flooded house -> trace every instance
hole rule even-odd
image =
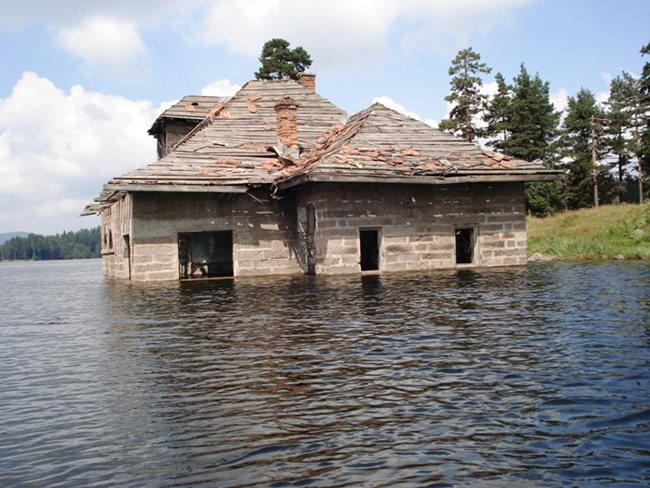
[[[101,214],[103,270],[106,276],[137,281],[172,280],[213,277],[294,274],[340,274],[526,264],[526,240],[524,182],[560,179],[559,173],[535,164],[487,151],[377,103],[349,117],[345,112],[315,92],[315,75],[304,75],[298,80],[256,80],[248,82],[233,97],[186,97],[158,117],[149,132],[157,139],[159,160],[106,182],[97,200],[83,212]]]

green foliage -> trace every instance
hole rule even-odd
[[[529,213],[536,217],[545,217],[553,214],[566,208],[566,204],[563,183],[560,181],[553,181],[549,182],[527,182],[525,191],[527,208]]]
[[[644,175],[650,174],[650,62],[646,61],[643,67],[639,85],[641,96],[640,100],[642,108],[640,110],[642,118],[645,122],[645,127],[641,127],[642,131],[638,153],[641,168]],[[642,47],[641,51],[642,56],[650,55],[650,42]]]
[[[65,232],[51,236],[45,236],[37,234],[30,234],[25,237],[13,237],[0,246],[0,260],[43,260],[76,259],[95,258],[100,257],[100,229],[97,227],[93,229],[84,229],[74,232]]]
[[[497,92],[490,101],[484,115],[484,121],[488,124],[484,134],[492,139],[486,144],[498,151],[505,152],[507,140],[509,139],[512,126],[511,119],[512,87],[506,83],[502,73],[496,73],[495,78],[498,87]]]
[[[481,93],[482,81],[480,73],[490,74],[491,70],[485,63],[481,63],[479,54],[470,47],[458,52],[449,70],[449,75],[453,77],[450,82],[451,88],[450,94],[444,99],[453,104],[449,117],[441,121],[439,125],[439,129],[458,135],[471,142],[483,132],[475,125],[474,118],[483,111],[486,105],[487,97]]]
[[[287,77],[296,80],[299,74],[303,72],[312,65],[312,61],[306,50],[299,46],[293,49],[289,49],[290,43],[283,39],[275,38],[266,42],[263,47],[259,60],[261,63],[260,69],[255,74],[256,79],[280,79]]]
[[[650,259],[650,204],[643,205],[606,205],[595,208],[575,210],[566,212],[542,219],[529,218],[527,222],[528,230],[528,249],[530,254],[539,253],[564,259],[610,259],[615,258],[636,259]]]
[[[578,93],[575,97],[569,97],[567,114],[564,121],[561,139],[562,156],[565,158],[568,171],[566,185],[566,196],[568,208],[573,209],[587,207],[593,205],[592,142],[592,116],[602,118],[604,114],[598,107],[593,93],[583,88]]]
[[[635,84],[633,79],[625,72],[622,77],[618,76],[611,81],[609,97],[606,103],[606,113],[605,136],[603,142],[608,151],[615,159],[618,177],[618,183],[616,187],[617,196],[619,201],[624,201],[625,188],[623,182],[626,175],[628,166],[634,156],[633,138],[631,132],[630,106],[632,91]]]
[[[552,161],[555,147],[552,143],[557,133],[557,127],[559,120],[559,113],[555,111],[549,96],[549,82],[543,82],[538,74],[532,79],[522,63],[519,75],[513,79],[513,85],[507,85],[502,75],[498,73],[495,78],[498,86],[497,92],[490,102],[483,119],[488,123],[485,135],[492,139],[487,143],[497,150],[514,157],[529,161],[542,160],[547,167],[553,167]],[[536,182],[526,185],[526,199],[528,211],[537,216],[549,215],[565,208],[565,203],[562,182]]]
[[[546,160],[548,146],[556,135],[560,114],[556,112],[549,96],[549,83],[542,81],[538,74],[531,78],[523,63],[520,68],[520,73],[514,78],[513,93],[509,111],[509,127],[510,137],[504,141],[504,147],[506,154],[528,161]]]

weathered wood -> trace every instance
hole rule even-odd
[[[251,185],[276,185],[278,189],[288,188],[310,181],[408,183],[423,184],[512,181],[546,181],[562,178],[561,172],[547,169],[540,165],[484,151],[478,146],[445,133],[377,103],[347,119],[345,113],[325,99],[292,80],[255,80],[249,82],[231,98],[186,97],[161,115],[163,121],[179,120],[178,135],[170,122],[170,142],[185,130],[181,126],[184,120],[199,120],[198,125],[182,138],[171,152],[157,161],[108,181],[97,200],[101,204],[120,198],[115,192],[161,191],[242,193]],[[277,144],[275,102],[286,95],[292,97],[300,106],[297,112],[298,140],[302,150],[299,160],[287,160],[283,154],[276,154],[273,146]]]
[[[189,192],[212,193],[247,193],[247,187],[237,183],[229,185],[207,185],[183,184],[179,185],[149,184],[121,183],[123,184],[105,185],[106,189],[118,190],[130,192],[175,192],[182,193]]]

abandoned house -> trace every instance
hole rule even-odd
[[[461,267],[525,265],[526,261],[524,182],[559,179],[559,173],[536,164],[489,152],[377,103],[348,118],[343,111],[315,92],[315,75],[304,75],[298,80],[257,80],[246,83],[233,97],[186,97],[159,116],[149,131],[157,140],[159,160],[106,182],[96,202],[86,207],[84,214],[101,214],[103,268],[105,276],[140,281],[301,273],[324,274],[426,270]]]

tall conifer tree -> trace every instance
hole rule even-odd
[[[618,181],[616,187],[619,201],[623,201],[626,188],[624,180],[628,164],[634,159],[637,147],[639,133],[642,129],[639,125],[638,108],[641,95],[639,80],[624,72],[621,76],[618,76],[611,81],[609,97],[606,103],[606,114],[605,121],[606,132],[604,141],[608,151],[614,157],[618,175]]]
[[[506,154],[529,161],[545,160],[548,146],[556,135],[559,121],[559,115],[550,101],[549,92],[549,83],[542,81],[538,74],[531,78],[522,62],[519,74],[514,79],[512,100],[510,106],[510,135],[505,144]]]
[[[486,143],[498,151],[505,152],[506,145],[510,135],[511,127],[511,119],[512,87],[506,83],[504,77],[500,72],[495,75],[495,80],[497,84],[497,92],[489,102],[485,113],[484,120],[487,124],[485,131],[485,135],[491,139]]]
[[[562,154],[567,161],[568,168],[566,194],[568,207],[573,209],[592,206],[594,201],[593,190],[592,141],[592,117],[602,118],[604,114],[598,107],[593,93],[583,88],[573,97],[569,97],[567,114],[565,119],[561,138]]]
[[[641,102],[641,110],[642,118],[645,122],[645,127],[643,127],[637,154],[638,158],[639,188],[640,200],[643,201],[643,185],[644,177],[650,173],[650,62],[646,61],[643,67],[640,80]],[[641,56],[650,55],[650,42],[640,49]]]

